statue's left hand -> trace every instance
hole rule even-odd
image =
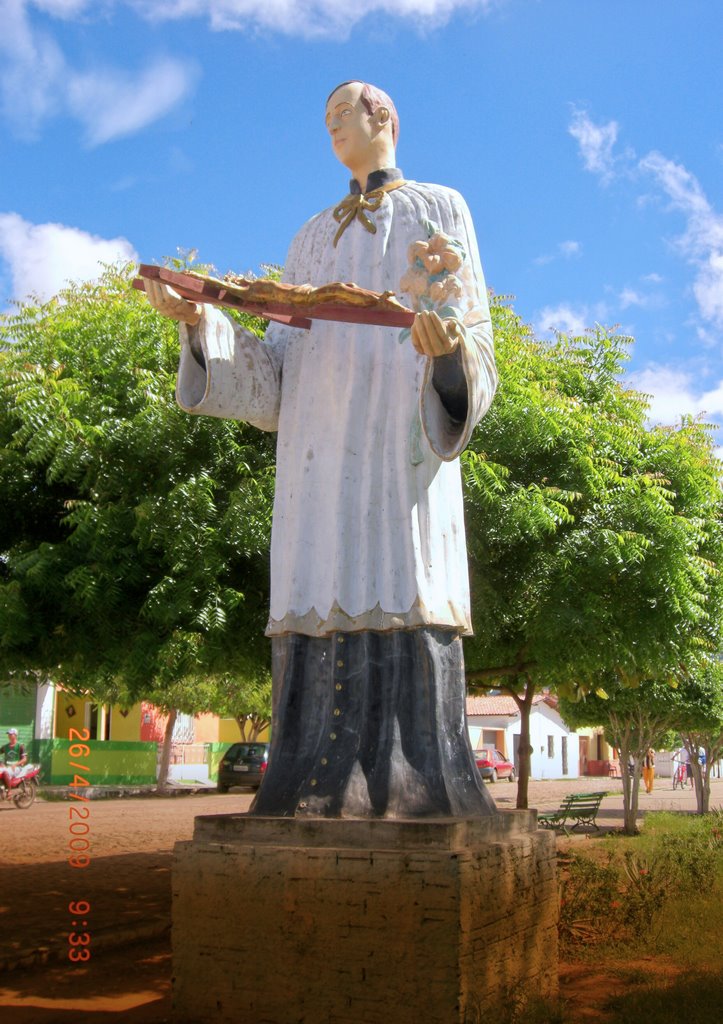
[[[463,335],[463,329],[461,323],[453,318],[442,319],[435,311],[423,311],[417,314],[411,328],[411,337],[412,343],[419,354],[430,357],[448,355],[456,349]]]

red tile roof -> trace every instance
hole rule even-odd
[[[467,714],[471,716],[494,716],[517,717],[519,713],[518,707],[512,696],[504,695],[494,695],[490,696],[470,696],[466,698],[466,704]],[[540,693],[533,697],[533,706],[542,702],[555,706],[555,699],[548,694]]]

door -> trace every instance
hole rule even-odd
[[[583,776],[587,774],[587,768],[589,748],[589,737],[579,736],[579,775]]]

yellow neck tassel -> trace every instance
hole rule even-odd
[[[378,210],[384,198],[385,193],[401,187],[406,184],[406,180],[402,179],[384,185],[365,194],[350,194],[333,210],[333,217],[340,226],[335,236],[333,244],[335,248],[346,228],[357,218],[367,232],[372,234],[376,233],[376,227],[372,220],[368,217],[366,211],[373,213]]]

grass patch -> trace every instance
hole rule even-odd
[[[560,856],[560,941],[562,954],[570,959],[587,959],[593,950],[598,957],[603,946],[620,953],[622,947],[631,953],[666,954],[690,965],[719,964],[723,947],[723,812],[719,811],[703,816],[659,812],[646,816],[644,833],[635,837],[607,837],[583,854],[577,852]]]

